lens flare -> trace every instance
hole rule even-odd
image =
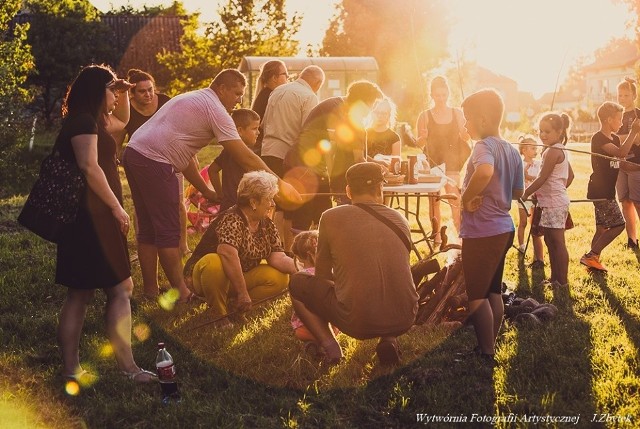
[[[348,143],[353,141],[354,139],[354,133],[352,129],[346,125],[342,124],[337,127],[336,128],[336,136],[338,137],[338,141],[342,143]]]
[[[114,352],[112,345],[109,343],[107,343],[100,347],[99,354],[99,356],[103,358],[107,358],[112,356]]]
[[[139,341],[143,342],[147,340],[150,336],[151,332],[150,328],[147,324],[143,323],[137,323],[133,328],[133,334]]]
[[[322,155],[318,150],[314,149],[310,149],[305,152],[302,157],[304,164],[311,167],[317,166],[321,161],[322,159]]]
[[[66,382],[65,387],[65,391],[68,395],[72,396],[76,396],[80,394],[80,388],[79,384],[75,381],[71,380]]]
[[[178,301],[180,297],[179,291],[175,288],[171,288],[171,289],[164,293],[159,296],[158,300],[159,306],[165,310],[170,311],[174,308]]]
[[[313,194],[317,192],[319,186],[317,176],[306,167],[294,167],[285,174],[284,179],[287,183],[289,183],[301,194]],[[302,195],[303,202],[307,202],[313,197],[309,195]]]
[[[320,140],[317,146],[319,151],[324,154],[330,152],[332,148],[332,144],[329,140],[323,139],[324,140]]]
[[[355,127],[360,129],[364,129],[365,120],[369,114],[370,110],[369,106],[362,102],[356,102],[350,109],[348,114],[351,124]]]

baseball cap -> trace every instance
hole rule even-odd
[[[346,174],[347,185],[351,186],[366,186],[386,181],[383,174],[381,166],[373,162],[363,162],[352,165],[347,171]]]

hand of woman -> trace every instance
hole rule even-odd
[[[248,293],[244,293],[246,294],[239,295],[236,300],[235,304],[235,308],[231,310],[238,313],[243,313],[247,312],[251,309],[252,305],[252,301]]]
[[[121,231],[125,236],[128,232],[130,219],[126,211],[122,208],[123,207],[119,205],[113,208],[112,212],[116,220],[120,226]]]
[[[135,84],[129,83],[127,80],[123,79],[116,79],[113,84],[114,87],[116,91],[121,92],[125,92],[135,87],[137,85]]]

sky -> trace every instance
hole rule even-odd
[[[631,15],[624,4],[610,0],[446,0],[455,21],[450,34],[450,56],[476,61],[479,65],[516,80],[520,90],[532,92],[536,98],[547,92],[553,92],[558,75],[561,83],[569,68],[579,57],[592,55],[593,51],[605,45],[612,37],[633,36],[633,31],[626,25]],[[320,46],[330,19],[334,15],[336,0],[287,0],[287,8],[290,13],[297,11],[303,16],[299,37],[302,53],[308,44]],[[200,11],[203,23],[216,20],[218,5],[223,0],[183,0],[186,9],[191,12]],[[99,9],[103,11],[129,3],[135,7],[146,5],[171,4],[170,0],[89,0]]]

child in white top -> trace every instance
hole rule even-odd
[[[550,284],[554,287],[567,286],[569,256],[565,241],[565,227],[569,211],[569,200],[567,189],[574,177],[564,146],[568,140],[568,131],[570,124],[569,116],[565,113],[546,113],[539,122],[540,138],[545,147],[543,151],[541,169],[536,179],[524,190],[523,199],[526,199],[534,193],[536,193],[538,204],[542,209],[540,225],[543,229],[545,241],[548,250],[551,268]]]
[[[523,158],[525,188],[528,187],[536,178],[540,171],[541,164],[539,159],[536,159],[538,152],[537,142],[535,138],[529,135],[519,137],[519,151]],[[519,222],[517,231],[518,249],[523,255],[526,249],[525,238],[525,232],[528,219],[530,222],[533,212],[533,202],[529,201],[525,201],[525,207],[519,206]],[[540,268],[544,266],[544,257],[542,240],[540,236],[532,234],[532,238],[534,251],[534,260],[529,266],[533,268]]]

